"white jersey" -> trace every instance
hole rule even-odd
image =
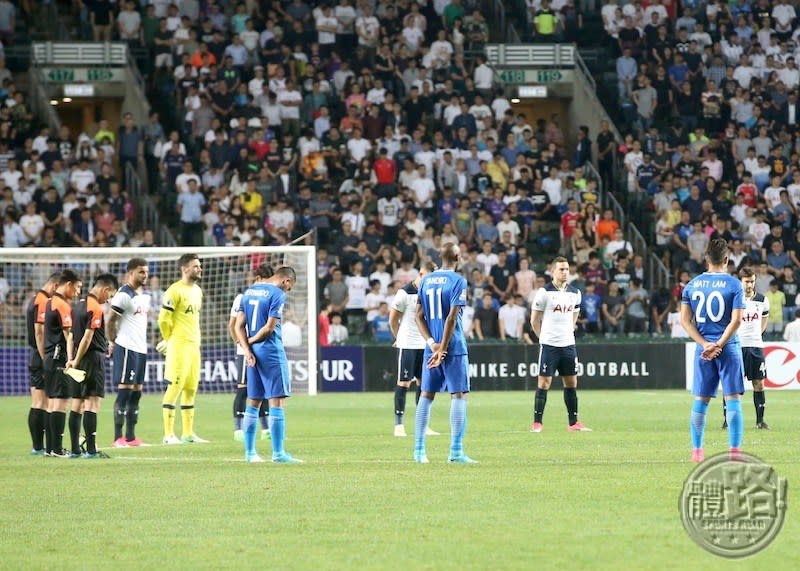
[[[737,332],[742,347],[764,348],[762,334],[762,324],[764,320],[768,318],[770,309],[769,300],[760,294],[755,294],[753,298],[749,299],[745,299],[745,308],[742,314],[742,321]]]
[[[241,293],[236,295],[230,310],[230,317],[235,318],[240,310],[241,306],[241,302],[243,295]],[[236,355],[242,355],[246,354],[238,342],[236,344]]]
[[[416,321],[416,311],[418,300],[418,290],[412,281],[396,292],[390,308],[402,314],[396,342],[396,346],[401,349],[424,349],[426,345],[425,341],[419,331]]]
[[[574,326],[574,315],[580,311],[581,303],[581,292],[573,286],[568,285],[562,290],[557,289],[553,284],[549,283],[537,291],[534,299],[532,309],[543,313],[540,340],[540,344],[558,347],[564,347],[575,345]]]
[[[128,350],[143,354],[147,354],[147,341],[148,317],[151,307],[151,296],[143,292],[138,292],[127,283],[119,289],[110,302],[111,310],[120,316],[119,325],[114,343]]]

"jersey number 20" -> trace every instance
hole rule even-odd
[[[713,291],[706,297],[705,292],[696,290],[692,294],[692,301],[698,301],[695,310],[695,321],[698,323],[706,323],[706,316],[713,322],[719,322],[725,313],[725,301],[722,295],[719,291]]]

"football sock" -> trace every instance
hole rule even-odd
[[[75,454],[80,454],[80,432],[82,415],[74,411],[70,411],[68,423],[69,425],[69,429],[71,445],[71,452]]]
[[[165,436],[174,435],[175,409],[175,405],[169,404],[162,404],[162,414],[164,433]]]
[[[403,424],[403,418],[406,405],[406,399],[408,387],[400,386],[396,386],[395,389],[394,401],[395,411],[395,424],[398,425]]]
[[[41,446],[37,446],[37,427],[39,415],[38,414],[39,409],[31,408],[30,407],[28,417],[28,425],[32,443],[32,447],[35,451],[41,449]]]
[[[415,453],[421,454],[425,454],[425,430],[429,423],[430,413],[432,403],[432,399],[422,396],[421,395],[416,409],[415,424]]]
[[[573,388],[563,388],[563,394],[564,402],[566,406],[568,414],[568,420],[569,426],[572,426],[578,422],[578,400],[576,388],[572,387]]]
[[[86,452],[90,454],[94,454],[97,452],[96,445],[97,419],[97,412],[85,412],[83,416],[83,426],[86,438]]]
[[[51,452],[57,453],[61,453],[63,449],[63,436],[66,423],[66,412],[50,412],[51,445],[52,444]]]
[[[421,388],[421,381],[418,381],[416,386],[415,399],[415,405],[418,405],[420,400],[422,391]]]
[[[246,406],[246,394],[247,390],[246,387],[236,388],[235,397],[233,403],[233,408],[234,430],[243,430],[243,419]]]
[[[185,438],[194,434],[194,420],[195,410],[194,406],[196,394],[196,389],[191,389],[183,387],[181,394],[181,407],[182,429],[182,434]]]
[[[47,412],[42,409],[31,409],[33,419],[32,420],[31,435],[32,437],[33,449],[38,450],[42,450],[44,447],[44,436],[48,419]],[[31,415],[29,412],[29,427],[31,423]]]
[[[245,456],[256,455],[255,443],[256,439],[257,427],[258,409],[255,407],[247,405],[241,422],[242,429],[244,432]]]
[[[45,412],[44,421],[45,432],[46,452],[49,453],[53,451],[54,441],[52,429],[52,413],[48,412]]]
[[[548,390],[546,389],[538,388],[535,393],[534,406],[534,422],[542,423],[543,415],[547,400]]]
[[[124,425],[129,401],[131,396],[131,389],[127,388],[120,388],[114,404],[114,424],[115,428],[114,437],[115,441],[122,438]]]
[[[187,437],[193,435],[193,427],[195,411],[194,405],[181,405],[182,434],[183,437]]]
[[[764,415],[765,409],[765,393],[762,389],[762,391],[753,391],[753,397],[756,413],[756,423],[759,424],[763,422]]]
[[[262,430],[266,430],[269,429],[269,419],[270,409],[269,404],[267,400],[263,400],[260,407],[259,412],[259,417],[261,424]]]
[[[737,399],[732,399],[727,404],[727,415],[729,446],[737,449],[741,448],[743,437],[743,418],[741,400]]]
[[[463,439],[465,432],[467,423],[466,412],[467,404],[466,399],[460,398],[452,398],[451,403],[450,415],[451,437],[450,457],[453,458],[463,455]]]
[[[133,440],[136,438],[135,433],[135,428],[138,422],[140,400],[142,396],[142,391],[132,391],[127,405],[126,416],[127,425],[126,428],[126,440]]]
[[[285,412],[283,408],[277,407],[273,407],[270,412],[269,419],[269,428],[271,432],[271,439],[273,456],[279,455],[284,453],[285,419]]]
[[[701,400],[695,400],[693,403],[690,419],[690,431],[693,449],[702,449],[703,447],[704,432],[708,403]]]

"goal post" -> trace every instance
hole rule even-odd
[[[296,285],[287,295],[283,324],[283,333],[295,394],[316,395],[318,370],[317,272],[315,246],[263,247],[87,248],[36,248],[0,249],[0,395],[28,394],[28,349],[26,341],[25,311],[36,290],[40,288],[52,272],[67,268],[73,269],[84,279],[83,294],[87,293],[96,275],[106,272],[114,274],[124,284],[127,261],[134,256],[147,259],[150,275],[147,288],[152,297],[152,310],[149,320],[148,345],[145,391],[154,392],[163,390],[163,357],[153,349],[159,338],[157,316],[164,290],[181,276],[176,260],[184,253],[198,254],[204,269],[200,284],[205,294],[201,311],[201,392],[229,392],[234,389],[237,377],[235,346],[229,335],[228,321],[234,297],[252,283],[253,272],[261,263],[268,263],[276,269],[284,265],[293,267],[298,275]],[[108,376],[106,386],[108,392],[116,391]],[[110,376],[110,361],[106,369]]]

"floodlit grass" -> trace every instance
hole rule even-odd
[[[793,497],[800,478],[797,425],[798,393],[769,393],[767,415],[772,432],[755,431],[751,395],[746,395],[745,450],[764,459],[789,481],[789,509],[782,533],[766,551],[736,564],[701,551],[683,531],[678,510],[678,496],[689,470],[689,395],[684,392],[580,392],[582,420],[595,432],[567,433],[564,407],[559,390],[552,390],[541,435],[529,433],[532,393],[474,393],[470,401],[466,451],[481,463],[473,466],[446,464],[449,435],[429,438],[429,466],[411,462],[413,439],[392,437],[392,394],[342,394],[292,398],[287,414],[288,451],[307,462],[302,465],[244,464],[241,444],[232,441],[231,395],[199,395],[196,430],[212,444],[108,450],[113,458],[105,461],[63,460],[28,456],[27,398],[2,398],[0,406],[0,569],[339,569],[498,569],[592,569],[800,569],[800,526]],[[138,433],[147,442],[161,442],[160,401],[157,395],[145,395]],[[720,429],[721,404],[712,402],[706,446],[707,456],[727,448],[727,434]],[[447,433],[449,403],[441,395],[433,407],[432,428]],[[100,418],[100,443],[110,445],[112,433],[111,398]],[[414,398],[409,398],[406,426],[413,433]],[[268,456],[270,442],[260,441],[259,448]]]

